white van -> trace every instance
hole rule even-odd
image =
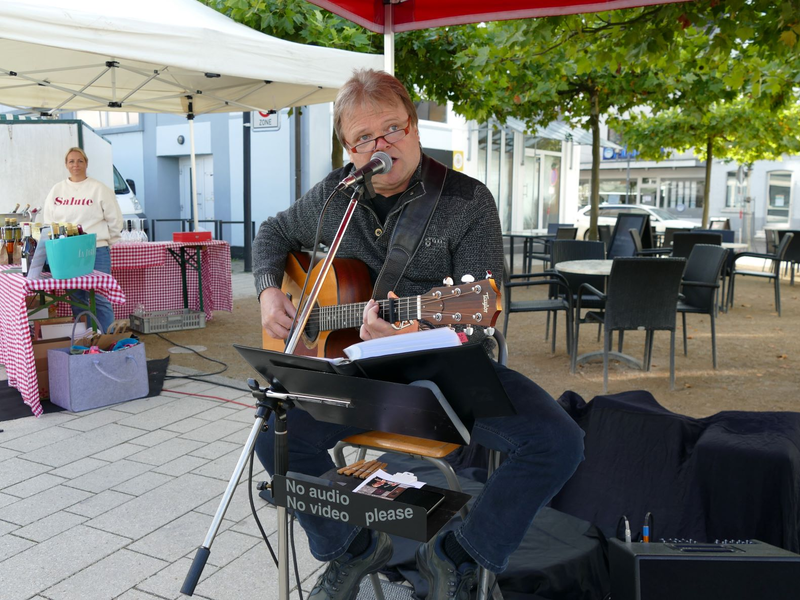
[[[124,219],[140,219],[144,220],[144,231],[149,234],[149,224],[146,215],[143,211],[142,207],[135,195],[135,184],[133,180],[125,180],[114,165],[113,169],[114,177],[114,188],[117,200]],[[134,226],[139,225],[136,222]]]

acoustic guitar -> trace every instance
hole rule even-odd
[[[355,259],[335,259],[319,293],[316,306],[312,309],[305,329],[293,354],[331,358],[344,356],[344,348],[360,341],[359,332],[363,317],[363,311],[372,291],[368,270],[365,264]],[[435,288],[422,295],[390,300],[378,300],[380,317],[390,322],[424,320],[436,325],[475,325],[493,327],[502,309],[499,290],[493,279],[477,281]],[[296,305],[310,265],[310,254],[296,252],[290,254],[287,258],[281,290],[291,298]],[[286,341],[273,339],[262,330],[263,348],[283,352]],[[312,270],[307,292],[314,285],[322,265],[321,260]]]

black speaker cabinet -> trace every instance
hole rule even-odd
[[[626,543],[611,538],[609,546],[611,585],[611,600],[797,600],[800,596],[800,555],[757,541],[741,544]]]

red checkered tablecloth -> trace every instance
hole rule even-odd
[[[229,244],[220,240],[184,243],[176,242],[154,242],[120,243],[111,247],[112,273],[127,297],[125,305],[115,307],[115,318],[125,319],[141,304],[145,311],[183,309],[182,279],[180,265],[167,250],[178,252],[185,246],[188,259],[194,259],[196,247],[201,247],[201,266],[203,289],[204,310],[207,320],[211,319],[215,310],[232,311],[231,265]],[[197,273],[193,267],[187,267],[187,282],[189,294],[189,309],[199,310]]]
[[[28,280],[20,273],[2,273],[10,267],[3,265],[0,269],[0,362],[5,366],[9,385],[18,389],[26,403],[37,417],[43,413],[39,398],[38,384],[26,305],[26,296],[34,294],[38,291],[60,294],[67,290],[81,289],[92,290],[104,295],[114,304],[125,303],[126,297],[116,280],[111,275],[97,271],[85,276],[69,279],[53,279],[46,274],[36,280]]]

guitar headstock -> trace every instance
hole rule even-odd
[[[502,309],[500,293],[494,279],[485,279],[479,281],[465,282],[455,285],[449,285],[432,289],[425,294],[420,296],[421,305],[421,318],[434,324],[449,325],[477,325],[485,327],[493,327]]]

